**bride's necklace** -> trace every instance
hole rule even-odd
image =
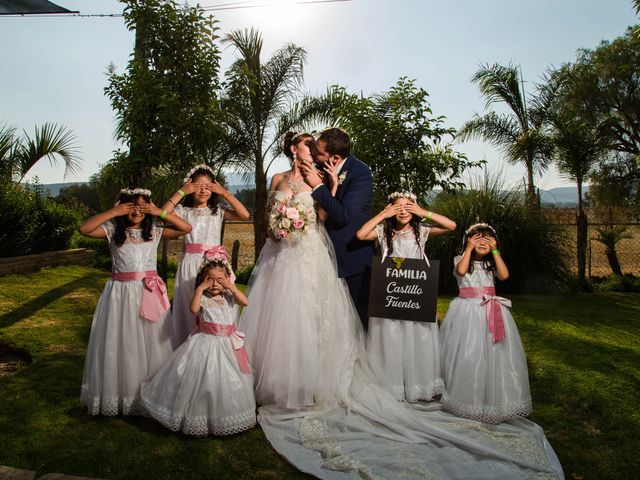
[[[287,184],[291,190],[294,195],[296,195],[300,190],[304,183],[304,179],[302,178],[296,181],[292,181],[292,174],[290,171],[287,176]]]

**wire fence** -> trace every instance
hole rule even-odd
[[[598,277],[609,276],[612,272],[605,251],[605,246],[597,240],[598,236],[597,228],[601,228],[613,225],[621,225],[626,227],[629,238],[622,239],[617,245],[616,249],[623,274],[640,275],[640,223],[628,220],[634,217],[628,211],[611,209],[604,211],[586,209],[589,224],[588,229],[587,274],[592,277]],[[223,243],[228,252],[232,255],[235,270],[246,268],[254,264],[254,238],[252,221],[244,222],[225,222]],[[567,255],[575,272],[577,272],[576,250],[577,236],[576,221],[577,209],[571,208],[559,208],[557,209],[545,209],[545,214],[551,223],[562,228],[567,237],[568,250]],[[170,241],[169,252],[170,258],[179,259],[183,248],[182,240]]]

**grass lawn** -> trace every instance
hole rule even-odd
[[[134,417],[93,417],[86,414],[79,401],[84,357],[94,307],[108,276],[108,272],[84,267],[59,267],[28,276],[0,276],[0,342],[25,349],[34,361],[11,376],[0,377],[0,465],[36,470],[38,475],[54,472],[103,478],[173,479],[177,478],[256,479],[310,478],[293,469],[273,451],[259,428],[236,436],[221,438],[192,438],[171,432],[149,419]],[[543,426],[563,465],[568,479],[600,480],[638,478],[640,437],[640,294],[585,294],[581,295],[513,296],[513,311],[527,352],[534,405],[533,420]],[[440,315],[446,310],[449,299],[443,297],[439,303]]]

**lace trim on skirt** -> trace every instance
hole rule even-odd
[[[149,415],[164,426],[173,431],[181,431],[187,435],[204,436],[209,434],[218,435],[229,435],[238,433],[250,429],[256,425],[256,417],[255,408],[244,410],[222,418],[218,418],[207,415],[192,417],[188,417],[181,413],[174,413],[167,409],[154,404],[148,399],[143,396],[141,399],[141,403]]]
[[[470,404],[454,399],[444,392],[441,400],[443,409],[457,416],[486,423],[497,424],[509,420],[526,417],[532,412],[532,402],[530,398],[521,402],[517,402],[499,406],[491,405],[478,405]]]
[[[83,385],[81,391],[81,402],[88,408],[88,413],[92,415],[98,415],[115,416],[120,414],[125,415],[136,415],[140,414],[136,399],[135,397],[122,397],[90,396],[88,386]]]

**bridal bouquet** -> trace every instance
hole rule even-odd
[[[308,206],[293,197],[291,197],[278,201],[274,204],[269,217],[269,227],[272,231],[274,236],[279,239],[290,239],[297,238],[304,234],[309,224],[315,222],[316,215],[312,206]]]

